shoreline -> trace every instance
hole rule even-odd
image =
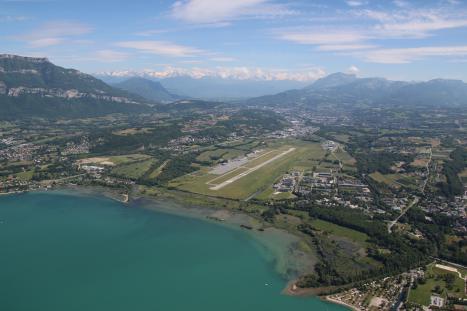
[[[68,185],[49,189],[44,189],[7,193],[1,193],[7,195],[24,194],[29,192],[34,193],[59,193],[77,195],[101,196],[118,202],[130,208],[141,208],[179,216],[193,218],[244,232],[257,241],[271,256],[267,259],[272,261],[275,270],[287,283],[281,294],[300,297],[314,297],[347,307],[353,310],[360,311],[353,307],[340,302],[331,300],[326,296],[320,295],[321,288],[293,288],[299,276],[314,271],[314,264],[310,265],[313,261],[312,254],[306,252],[298,247],[301,241],[300,237],[283,229],[277,228],[268,223],[265,227],[263,222],[245,212],[221,207],[217,208],[209,206],[186,205],[171,198],[160,196],[155,197],[148,195],[140,194],[136,195],[124,194],[120,191],[101,186],[89,186]]]
[[[344,306],[354,311],[360,311],[362,310],[354,306],[341,301],[330,297],[331,296],[325,296],[324,300],[325,300],[332,303]]]
[[[283,229],[277,228],[269,224],[264,225],[264,222],[245,212],[221,207],[217,208],[190,204],[191,205],[185,205],[170,198],[158,197],[153,197],[145,195],[139,195],[133,197],[130,201],[129,205],[180,216],[193,218],[244,232],[254,239],[272,255],[270,259],[273,263],[276,272],[280,274],[285,281],[295,280],[301,275],[314,272],[314,265],[307,265],[306,261],[312,262],[312,255],[299,248],[301,238]]]
[[[140,194],[122,193],[121,189],[114,189],[101,186],[85,186],[72,184],[58,186],[51,189],[37,189],[20,193],[61,193],[75,195],[101,196],[119,202],[129,208],[141,208],[174,215],[193,218],[244,232],[256,241],[261,246],[268,256],[267,260],[270,261],[277,273],[283,278],[286,283],[294,282],[302,275],[314,272],[314,266],[315,258],[312,254],[302,249],[301,244],[302,238],[283,229],[275,227],[271,224],[267,224],[253,215],[243,211],[225,207],[213,207],[216,205],[203,206],[195,204],[186,203],[171,196]],[[293,294],[285,292],[285,287],[283,293],[294,296]],[[18,193],[6,193],[13,195]]]

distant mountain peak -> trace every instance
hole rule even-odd
[[[356,75],[354,74],[350,74],[339,72],[337,72],[324,77],[315,81],[314,83],[307,87],[307,89],[311,89],[313,90],[318,89],[329,88],[354,82],[358,79]]]
[[[138,95],[148,100],[160,102],[165,103],[172,102],[180,98],[179,96],[172,94],[164,88],[160,82],[147,79],[140,77],[132,77],[128,79],[119,83],[113,84],[113,86],[118,88]]]
[[[279,93],[275,95],[254,98],[248,101],[250,103],[260,104],[267,103],[273,105],[281,105],[302,104],[320,106],[318,105],[341,104],[356,104],[363,103],[378,106],[399,105],[431,107],[442,106],[467,106],[467,84],[460,80],[438,79],[422,82],[414,82],[394,81],[383,78],[359,78],[354,75],[342,73],[335,73],[320,79],[311,85],[299,90],[295,90]]]
[[[8,118],[22,116],[58,117],[65,116],[88,116],[103,115],[111,113],[121,113],[147,111],[151,109],[143,98],[130,94],[124,91],[113,88],[102,81],[74,69],[67,69],[55,65],[46,58],[29,57],[7,54],[0,54],[0,110],[2,114],[0,118]]]

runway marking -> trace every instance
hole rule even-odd
[[[246,171],[239,174],[219,184],[209,188],[210,190],[214,190],[216,191],[240,179],[259,169],[264,166],[280,158],[289,153],[294,151],[297,148],[291,148],[289,149],[258,165],[252,168],[250,168]],[[210,183],[209,181],[208,184]]]

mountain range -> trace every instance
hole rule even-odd
[[[194,78],[178,77],[164,79],[164,83],[170,86],[169,90],[161,83],[141,78],[132,78],[112,86],[92,76],[73,69],[66,69],[53,64],[45,58],[25,57],[0,53],[0,119],[27,117],[87,117],[104,115],[114,113],[136,113],[151,112],[162,107],[160,103],[178,102],[182,99],[192,99],[196,97],[174,95],[171,89],[193,88],[192,94],[196,94],[196,84],[192,84]],[[255,97],[241,101],[231,102],[230,105],[243,104],[254,106],[327,105],[331,104],[343,105],[396,106],[421,106],[426,107],[449,106],[467,106],[467,84],[459,80],[436,79],[424,82],[415,82],[393,81],[382,78],[360,78],[354,75],[339,73],[335,73],[322,78],[307,86],[270,95]],[[223,88],[232,96],[241,97],[247,95],[243,83],[237,88],[230,82],[224,81]],[[212,99],[218,95],[226,95],[226,91],[221,91],[205,78],[197,80],[197,83],[206,83],[204,91],[200,86],[200,93],[211,91]],[[253,89],[259,85],[253,83],[249,86]]]
[[[92,76],[73,69],[66,69],[55,65],[45,58],[25,57],[0,53],[0,102],[1,118],[36,117],[79,117],[103,115],[113,113],[138,113],[152,110],[152,103],[139,96],[112,87]]]
[[[142,78],[160,83],[169,93],[176,94],[180,97],[185,98],[194,98],[210,100],[239,100],[271,94],[277,93],[292,89],[307,87],[308,82],[289,80],[269,80],[247,79],[241,79],[214,77],[207,76],[198,78],[181,75],[168,77],[160,79],[147,75],[138,75],[132,74],[118,75],[111,73],[100,73],[95,76],[112,85],[117,85],[121,82],[136,77]]]
[[[274,105],[278,106],[282,105],[299,104],[313,105],[328,104],[364,104],[377,106],[388,105],[399,106],[467,106],[467,84],[459,80],[436,79],[424,82],[415,82],[393,81],[382,78],[360,78],[355,75],[340,73],[336,73],[327,76],[316,81],[310,85],[304,88],[282,92],[274,95],[270,95],[253,98],[246,101],[247,104],[270,105]]]
[[[155,81],[139,77],[133,77],[118,83],[112,84],[115,88],[121,89],[140,96],[148,100],[163,103],[168,103],[173,102],[177,100],[182,99],[182,97],[171,93],[166,89],[162,86],[160,82]]]

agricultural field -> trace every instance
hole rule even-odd
[[[127,164],[123,164],[116,167],[112,169],[112,174],[120,177],[132,179],[138,179],[144,175],[157,163],[156,159],[151,158],[149,159],[140,161]]]
[[[130,154],[128,155],[113,156],[105,157],[107,156],[99,157],[85,158],[77,161],[77,163],[81,165],[86,164],[93,164],[111,166],[116,166],[128,164],[135,162],[146,160],[152,157],[142,154]]]
[[[145,160],[150,158],[150,156],[143,154],[127,154],[129,155],[111,156],[109,159],[109,161],[113,162],[115,165],[119,165],[126,164],[139,161]]]
[[[241,165],[221,175],[212,174],[212,167],[204,167],[199,171],[174,180],[169,185],[186,191],[208,195],[236,199],[246,199],[257,193],[261,193],[271,187],[276,180],[285,173],[290,170],[310,170],[325,156],[325,152],[318,143],[313,143],[296,140],[286,140],[282,141],[276,141],[269,143],[265,146],[261,146],[261,152]]]
[[[166,160],[160,165],[154,169],[153,170],[152,172],[148,174],[148,178],[149,180],[153,180],[157,178],[165,167],[169,162],[171,160]]]
[[[356,160],[351,156],[344,150],[340,148],[335,152],[334,151],[333,156],[341,162],[343,166],[342,169],[345,171],[350,171],[355,172],[356,170]]]
[[[377,182],[386,184],[390,187],[398,189],[398,188],[403,187],[409,188],[411,189],[415,189],[418,187],[417,184],[417,179],[414,177],[408,175],[400,174],[381,174],[379,171],[372,173],[369,176],[374,180]]]
[[[334,224],[330,222],[318,219],[310,221],[311,226],[315,229],[322,231],[325,233],[343,237],[347,238],[353,241],[362,245],[362,246],[366,246],[369,238],[367,234],[348,228]]]
[[[151,128],[130,128],[126,129],[113,132],[114,135],[123,136],[128,136],[140,134],[146,134],[151,132]]]
[[[32,178],[34,174],[34,170],[26,170],[28,171],[21,172],[16,174],[16,178],[23,181],[30,181]]]

